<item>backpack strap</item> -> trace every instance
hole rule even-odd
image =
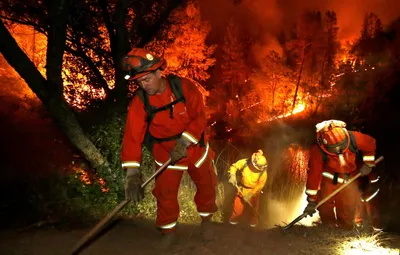
[[[148,124],[152,122],[153,119],[156,112],[157,108],[151,105],[150,106],[148,94],[141,88],[139,88],[137,92],[137,94],[143,103],[144,105],[144,109],[146,113],[146,121]]]
[[[150,104],[149,97],[147,93],[141,88],[137,89],[137,94],[143,103],[144,105],[144,109],[146,113],[146,121],[147,125],[144,139],[143,143],[151,152],[154,143],[159,142],[169,141],[178,139],[182,134],[177,134],[171,137],[164,138],[160,139],[159,138],[155,138],[150,134],[149,129],[151,123],[154,118],[155,114],[161,111],[170,110],[170,117],[173,118],[173,106],[178,103],[181,102],[185,103],[185,100],[182,88],[182,85],[179,77],[174,75],[168,75],[167,78],[170,85],[171,90],[175,97],[174,101],[168,104],[158,108]]]
[[[182,84],[180,79],[178,76],[174,75],[170,74],[172,75],[168,75],[167,78],[171,87],[171,89],[176,99],[176,101],[185,103],[186,102],[182,88]]]
[[[348,131],[350,139],[350,145],[349,147],[350,151],[351,151],[356,154],[356,160],[362,160],[363,156],[363,153],[359,150],[358,149],[357,145],[356,140],[353,133],[351,132],[353,131]]]

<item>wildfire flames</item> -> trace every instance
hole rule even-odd
[[[301,102],[297,104],[293,110],[294,111],[288,111],[290,112],[274,117],[273,117],[267,120],[270,121],[276,119],[278,119],[286,117],[292,115],[297,114],[304,111],[306,108],[306,104]]]

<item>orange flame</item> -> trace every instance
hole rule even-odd
[[[80,168],[76,167],[72,167],[75,172],[81,181],[83,183],[86,185],[90,185],[92,184],[92,180],[95,179],[100,185],[102,193],[103,192],[108,192],[109,190],[109,189],[106,185],[106,183],[104,179],[99,177],[96,177],[96,180],[95,178],[90,176],[88,172]]]

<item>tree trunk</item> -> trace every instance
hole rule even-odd
[[[62,63],[63,48],[65,43],[65,33],[59,33],[58,29],[65,29],[65,23],[52,26],[49,32],[49,48],[48,52],[55,55],[48,58],[47,67],[47,71],[48,81],[43,77],[34,65],[18,45],[1,20],[0,21],[0,51],[8,62],[18,73],[21,76],[51,114],[61,129],[66,135],[70,141],[88,161],[92,167],[96,168],[101,166],[108,165],[102,155],[84,133],[77,120],[74,114],[69,108],[62,95],[61,63]],[[59,35],[64,36],[64,43],[58,36]],[[55,47],[61,45],[61,50]],[[50,46],[50,42],[55,44]],[[56,56],[62,59],[56,59]]]
[[[322,89],[323,92],[325,88],[324,85],[324,69],[327,56],[327,52],[325,49],[324,56],[322,61],[321,70],[321,75],[319,84],[319,88],[316,90],[320,92]],[[322,98],[321,93],[319,93],[317,92],[316,106],[315,108],[314,115],[317,114],[318,110],[319,107],[322,101]]]
[[[115,48],[112,49],[114,58],[115,82],[115,88],[110,98],[119,105],[124,105],[127,97],[128,89],[127,82],[124,78],[124,73],[120,65],[123,58],[129,51],[129,45],[128,32],[126,26],[126,18],[128,10],[128,0],[119,0],[116,5],[115,12],[116,21],[115,28]]]
[[[291,113],[293,113],[295,106],[297,98],[298,90],[300,84],[303,68],[305,60],[305,48],[304,48],[302,56],[302,59],[300,68],[297,82],[294,96],[292,108]]]
[[[274,108],[275,98],[276,90],[277,86],[277,82],[273,79],[272,84],[273,82],[272,89],[272,106],[271,104],[272,109]]]

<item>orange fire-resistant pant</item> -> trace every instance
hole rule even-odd
[[[355,218],[355,223],[360,224],[364,223],[363,222],[364,216],[364,207],[365,205],[365,209],[367,216],[367,217],[370,222],[370,223],[374,228],[379,229],[381,228],[381,224],[379,214],[378,207],[377,202],[378,204],[378,200],[375,196],[375,198],[368,202],[363,202],[360,200],[357,204],[357,208]]]
[[[232,213],[230,217],[229,222],[232,224],[237,224],[245,209],[250,211],[251,215],[249,225],[254,226],[258,224],[258,218],[256,212],[258,212],[259,207],[260,193],[255,194],[248,202],[252,205],[253,209],[245,202],[244,202],[240,192],[238,192],[235,197],[234,200]]]
[[[321,220],[323,224],[332,225],[337,225],[342,228],[352,228],[354,220],[356,210],[356,206],[360,198],[358,187],[356,182],[353,182],[333,197],[319,207],[318,209]],[[321,187],[318,193],[318,199],[319,201],[326,197],[343,184],[333,184],[331,180],[327,178],[323,178],[321,182]],[[339,177],[346,178],[346,176],[339,174]],[[335,216],[334,207],[336,210],[336,218]]]
[[[360,193],[361,198],[365,199],[359,199],[358,203],[357,203],[355,219],[355,223],[359,224],[363,223],[365,212],[367,217],[366,217],[369,221],[373,228],[378,229],[382,228],[380,219],[379,210],[379,203],[380,193],[378,193],[369,200],[365,201],[366,197],[371,197],[374,192],[377,191],[378,187],[370,183],[370,181],[378,178],[377,172],[373,172],[367,177],[360,177],[359,181],[360,183],[364,182],[364,189],[361,188]]]
[[[180,212],[178,200],[178,192],[181,180],[183,175],[183,171],[166,169],[155,179],[155,187],[152,192],[157,201],[157,209],[156,224],[163,233],[173,232],[177,228],[175,228]],[[187,171],[196,186],[197,190],[194,199],[200,217],[204,220],[209,220],[213,213],[217,211],[216,200],[216,189],[217,181],[216,174],[209,158],[197,169],[193,164],[189,165]]]

